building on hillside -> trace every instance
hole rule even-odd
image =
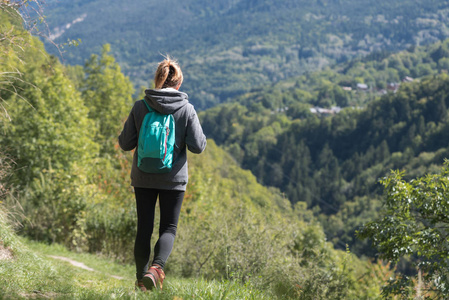
[[[357,89],[360,90],[367,91],[368,89],[368,85],[363,83],[357,83]]]
[[[401,81],[406,82],[413,82],[414,80],[414,78],[407,76]]]
[[[387,91],[389,91],[395,93],[396,93],[396,92],[398,89],[400,85],[399,83],[388,83],[387,87]]]
[[[310,112],[314,114],[325,116],[330,115],[334,115],[340,112],[342,107],[334,106],[329,109],[318,107],[316,107],[310,108]]]

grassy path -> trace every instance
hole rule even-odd
[[[173,300],[194,299],[270,299],[270,297],[255,289],[233,282],[208,281],[201,279],[182,279],[168,276],[164,284],[164,292],[141,293],[134,290],[134,267],[130,265],[121,265],[110,260],[89,254],[71,252],[61,246],[55,245],[50,246],[20,238],[11,233],[0,230],[0,244],[6,254],[0,261],[0,299],[139,299],[168,299]]]

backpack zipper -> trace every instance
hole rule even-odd
[[[168,126],[166,126],[166,135],[164,145],[165,151],[163,159],[164,162],[165,160],[165,158],[167,153],[167,149],[168,137],[170,130]]]

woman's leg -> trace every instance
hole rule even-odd
[[[155,250],[153,264],[156,264],[164,268],[166,262],[173,248],[180,213],[184,195],[184,191],[159,190],[160,216],[161,215],[160,219],[159,238],[155,246]]]
[[[134,187],[135,192],[137,212],[137,233],[135,241],[134,255],[136,266],[136,276],[138,280],[142,279],[148,269],[149,259],[151,251],[151,236],[153,231],[154,221],[155,206],[158,194],[158,190],[145,188],[140,188]]]

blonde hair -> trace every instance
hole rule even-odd
[[[164,60],[159,63],[156,71],[154,80],[156,89],[169,88],[167,87],[175,88],[179,87],[183,81],[183,75],[181,69],[176,61],[172,60],[168,55]]]

